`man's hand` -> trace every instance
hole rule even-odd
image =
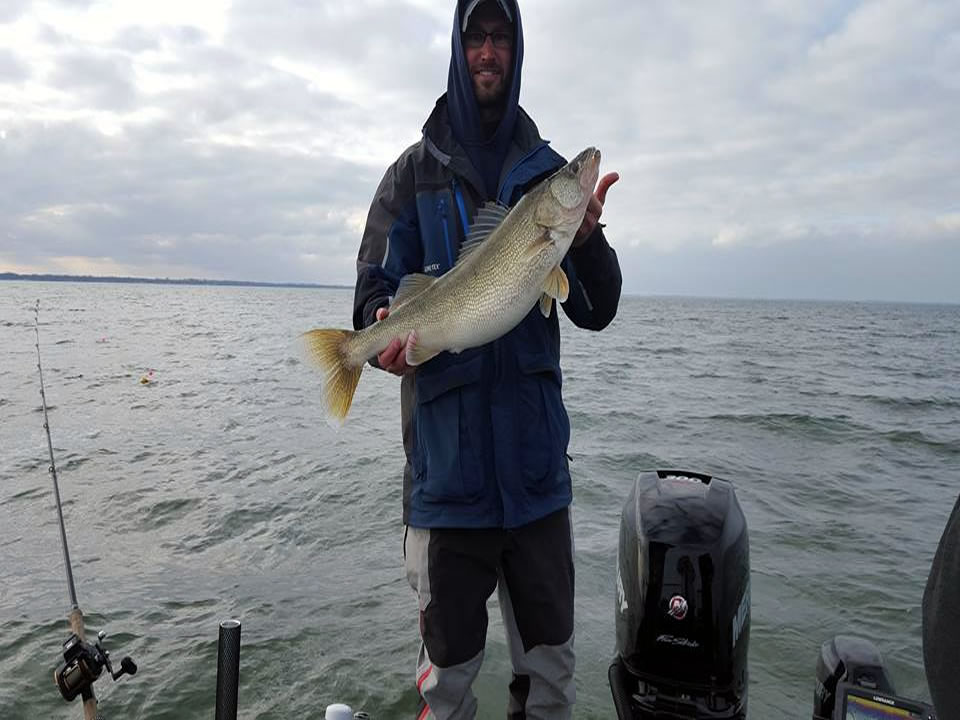
[[[379,366],[383,369],[398,376],[402,376],[410,372],[413,372],[414,368],[408,365],[405,360],[406,354],[406,342],[398,338],[392,341],[385,349],[378,354],[377,358]],[[383,307],[376,310],[376,317],[377,321],[381,321],[389,315],[389,308]]]
[[[599,180],[595,193],[590,199],[585,214],[583,221],[574,238],[572,246],[579,248],[594,231],[602,213],[607,191],[621,177],[615,172],[606,175]]]

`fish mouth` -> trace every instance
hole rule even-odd
[[[592,165],[599,165],[601,154],[599,150],[593,147],[589,147],[577,155],[569,164],[570,170],[575,174],[580,174],[586,170],[588,171]]]
[[[592,193],[594,187],[599,177],[599,170],[601,155],[600,151],[594,147],[589,147],[580,153],[571,165],[573,170],[578,176],[581,186],[585,192]]]

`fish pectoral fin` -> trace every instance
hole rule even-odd
[[[424,363],[436,356],[440,352],[434,349],[425,347],[420,344],[416,330],[408,335],[405,352],[405,357],[407,365],[412,366],[416,366]]]
[[[544,282],[543,291],[539,303],[540,310],[545,319],[551,316],[553,299],[555,298],[560,302],[565,302],[569,294],[569,282],[567,277],[560,265],[556,265],[550,272]]]
[[[543,293],[564,303],[568,299],[569,291],[569,282],[567,277],[560,265],[556,265],[551,271],[544,282]]]
[[[540,311],[545,318],[549,318],[552,312],[553,297],[546,293],[543,293],[540,298],[539,303]]]
[[[392,312],[399,306],[416,296],[431,286],[438,279],[429,275],[417,273],[412,273],[405,276],[401,279],[396,293],[390,308]]]

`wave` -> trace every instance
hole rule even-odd
[[[951,455],[960,455],[960,440],[947,441],[934,439],[922,432],[914,430],[900,430],[880,433],[880,436],[892,443],[930,449],[942,454]]]
[[[640,346],[636,349],[639,353],[657,356],[684,356],[690,354],[692,352],[689,348],[681,346],[675,346],[655,347],[653,348]]]
[[[960,399],[947,397],[900,397],[880,396],[870,394],[866,395],[847,395],[851,398],[894,409],[898,408],[924,410],[953,409],[960,409]]]
[[[840,435],[871,432],[870,428],[855,422],[846,415],[830,416],[819,416],[807,414],[791,413],[750,414],[717,414],[705,417],[704,420],[737,424],[750,426],[785,434],[798,434],[825,439]]]
[[[10,496],[9,501],[26,500],[37,498],[44,496],[48,490],[48,488],[42,487],[32,487],[34,488],[29,488],[14,494]]]
[[[193,509],[197,508],[199,504],[195,498],[183,498],[179,499],[159,501],[150,507],[140,521],[144,529],[155,529],[169,524],[185,516]]]

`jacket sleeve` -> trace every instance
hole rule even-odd
[[[605,238],[602,227],[598,224],[592,235],[580,246],[569,251],[563,264],[570,286],[568,300],[562,305],[569,319],[579,327],[592,330],[602,330],[612,321],[616,314],[621,293],[622,277],[617,255]]]
[[[402,277],[421,268],[423,255],[416,209],[416,199],[413,169],[409,154],[405,154],[387,170],[376,192],[369,211],[358,255],[353,315],[353,327],[358,330],[375,322],[377,309],[388,305],[397,288]]]

